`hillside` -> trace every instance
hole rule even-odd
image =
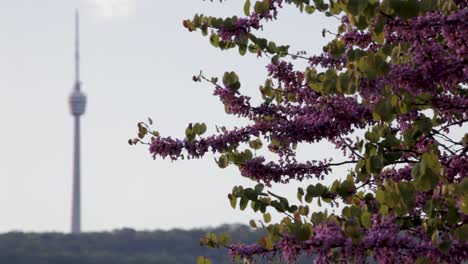
[[[201,255],[208,256],[212,259],[213,263],[232,263],[227,255],[227,250],[223,249],[215,250],[199,246],[199,238],[205,236],[206,232],[221,233],[227,233],[231,235],[234,242],[240,241],[249,242],[256,241],[261,235],[259,231],[252,231],[249,227],[240,225],[224,225],[211,230],[203,229],[182,230],[178,229],[166,231],[136,231],[132,229],[121,229],[110,232],[88,233],[77,235],[57,233],[30,233],[12,232],[0,235],[0,263],[17,264],[161,264],[174,263],[181,264],[196,263],[196,258]]]

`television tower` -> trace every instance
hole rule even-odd
[[[69,98],[70,109],[74,119],[74,141],[73,164],[73,180],[72,203],[71,233],[77,234],[81,232],[81,191],[80,185],[81,180],[80,167],[81,163],[80,156],[80,117],[85,113],[86,99],[85,94],[81,91],[80,70],[79,35],[79,14],[77,9],[75,16],[75,80],[73,90]]]

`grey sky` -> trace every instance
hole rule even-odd
[[[151,116],[162,134],[182,136],[188,122],[205,121],[213,132],[214,124],[231,126],[238,120],[224,114],[223,107],[212,94],[212,87],[191,82],[191,77],[202,69],[209,75],[220,75],[226,70],[237,70],[243,83],[242,91],[254,96],[258,95],[258,85],[265,80],[267,59],[248,55],[241,58],[236,51],[222,52],[211,47],[207,39],[199,33],[190,33],[182,27],[182,20],[193,16],[196,12],[221,16],[241,14],[243,1],[213,2],[197,0],[172,1],[150,0],[113,0],[118,5],[112,5],[111,0],[0,0],[0,121],[2,143],[0,149],[0,232],[12,230],[44,231],[49,230],[68,231],[70,223],[72,152],[72,118],[68,109],[67,99],[73,84],[73,15],[75,6],[81,8],[82,60],[83,91],[88,95],[87,113],[82,117],[82,222],[84,231],[108,230],[125,226],[140,229],[207,226],[236,222],[246,222],[255,216],[251,213],[231,210],[226,195],[237,184],[251,185],[255,183],[241,178],[236,169],[218,169],[211,156],[204,159],[172,163],[167,160],[152,160],[144,146],[130,147],[125,141],[136,134],[136,123]],[[286,8],[279,23],[269,23],[262,34],[282,43],[292,44],[292,51],[303,50],[318,53],[325,42],[320,33],[324,26],[333,30],[336,20],[319,16],[300,15],[294,8]],[[333,148],[314,146],[306,150],[301,149],[303,158],[318,158]],[[275,188],[278,193],[296,191],[294,186]]]

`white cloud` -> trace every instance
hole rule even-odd
[[[131,16],[135,13],[136,9],[136,0],[87,0],[88,4],[90,4],[94,10],[97,16],[103,18],[110,19],[118,17],[126,17]]]

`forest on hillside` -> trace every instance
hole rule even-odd
[[[213,264],[233,263],[227,253],[227,249],[212,249],[200,246],[199,239],[205,236],[208,232],[217,234],[224,233],[230,235],[234,244],[239,241],[248,242],[254,242],[263,236],[262,231],[256,231],[247,226],[241,225],[224,225],[211,229],[197,229],[187,230],[175,229],[167,231],[136,231],[128,228],[116,230],[109,232],[84,233],[78,235],[58,233],[33,233],[11,232],[0,235],[0,263],[17,264],[169,264],[173,263],[180,264],[196,264],[198,256],[205,256],[210,258]]]

